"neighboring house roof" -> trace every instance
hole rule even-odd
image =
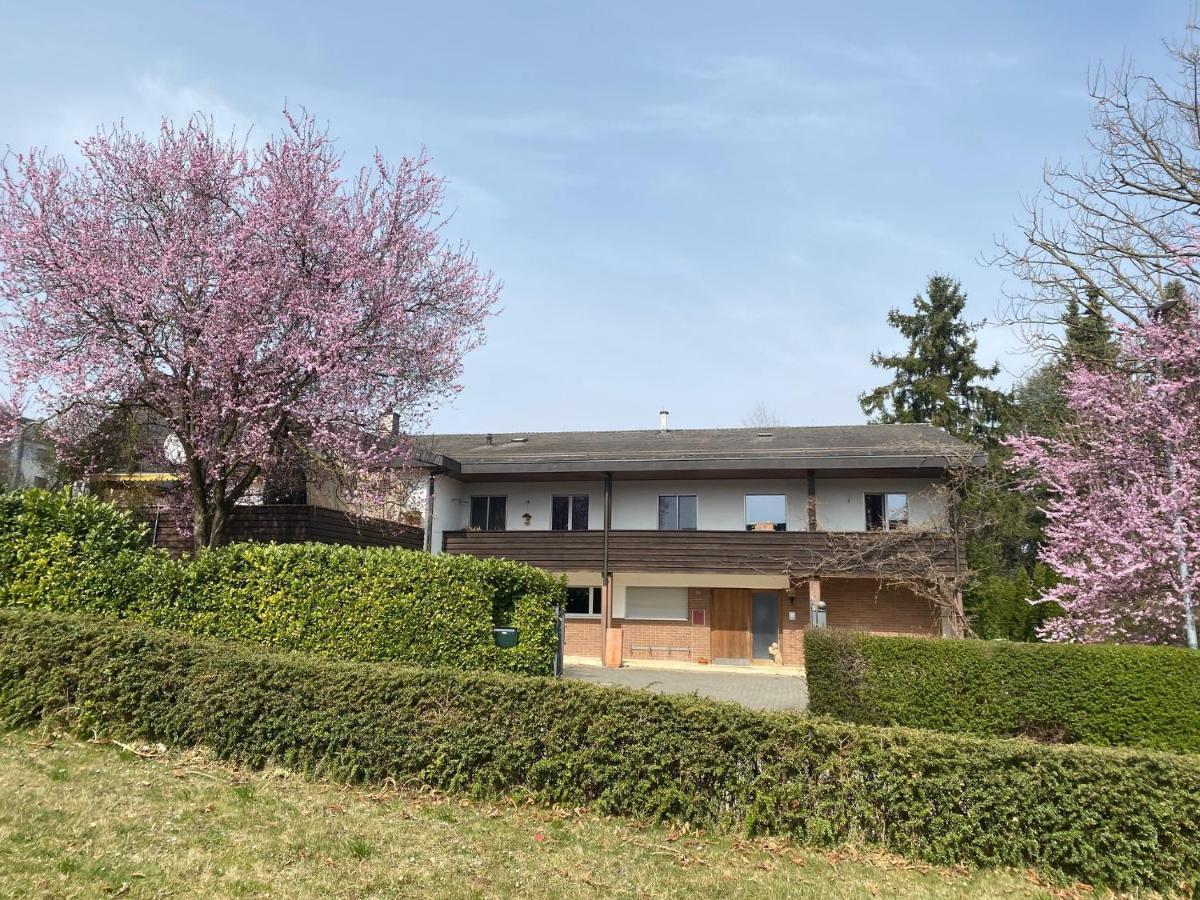
[[[943,469],[952,461],[972,460],[972,448],[929,424],[804,427],[766,427],[711,429],[497,433],[432,435],[417,439],[418,456],[427,466],[463,475],[508,474],[544,472],[753,470],[832,469]]]

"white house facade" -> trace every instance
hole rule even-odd
[[[421,440],[421,456],[429,475],[425,539],[429,550],[511,558],[564,574],[570,587],[565,640],[566,655],[604,659],[610,665],[626,659],[665,659],[733,665],[803,665],[803,630],[828,625],[890,633],[937,634],[954,632],[944,605],[934,604],[882,574],[898,537],[927,554],[932,569],[962,567],[945,492],[947,470],[971,457],[967,447],[937,429],[924,425],[672,430],[665,427],[651,431],[438,435]]]

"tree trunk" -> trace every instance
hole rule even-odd
[[[193,497],[193,553],[198,553],[209,546],[211,531],[211,517],[207,506],[201,498]]]
[[[209,530],[207,548],[213,549],[220,545],[224,537],[225,526],[228,520],[229,504],[225,502],[216,504],[212,514]]]

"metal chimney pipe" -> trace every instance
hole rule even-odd
[[[659,427],[660,433],[665,433],[668,431],[669,411],[664,409],[659,411],[660,420]]]

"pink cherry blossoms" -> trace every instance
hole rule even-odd
[[[1169,319],[1127,328],[1121,332],[1118,365],[1098,371],[1079,366],[1067,375],[1065,393],[1074,420],[1055,438],[1024,436],[1011,440],[1015,466],[1027,474],[1028,486],[1044,490],[1048,524],[1042,558],[1060,574],[1061,582],[1043,597],[1060,603],[1066,614],[1047,622],[1044,637],[1057,641],[1179,643],[1185,640],[1186,604],[1196,592],[1200,565],[1200,323],[1185,303]]]
[[[118,410],[133,411],[178,441],[162,461],[177,471],[194,520],[197,547],[215,542],[227,511],[263,474],[282,464],[316,467],[352,498],[382,499],[410,452],[403,433],[422,425],[432,404],[456,391],[463,354],[479,344],[499,288],[462,246],[448,246],[440,235],[442,184],[420,156],[389,165],[377,155],[372,166],[346,178],[339,152],[311,118],[285,114],[288,127],[258,148],[218,136],[202,117],[180,128],[164,123],[155,139],[115,126],[81,143],[79,165],[38,152],[7,157],[0,186],[0,358],[16,404],[46,416],[52,433],[65,447],[79,446]],[[399,436],[380,432],[398,414]]]

